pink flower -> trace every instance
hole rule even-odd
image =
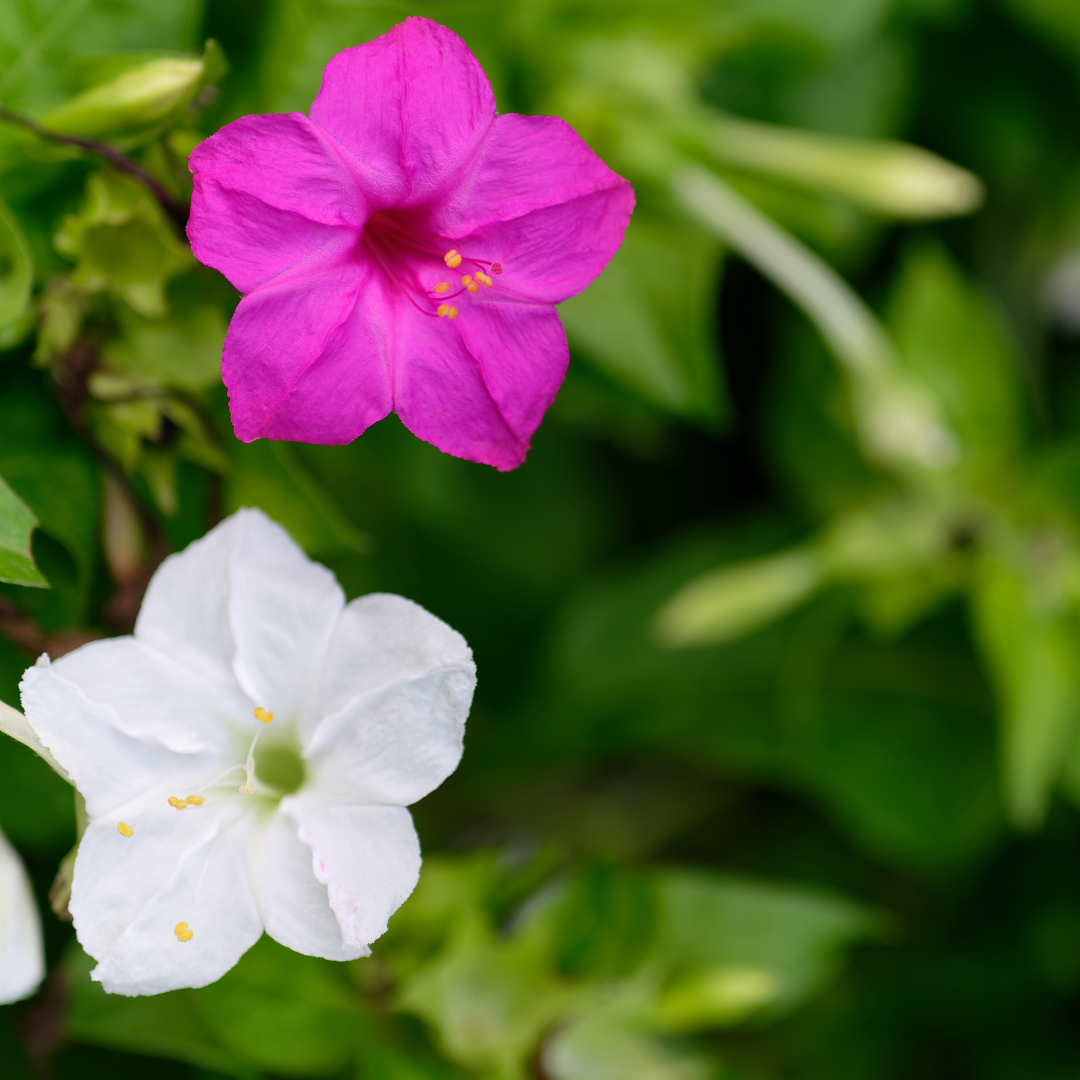
[[[476,59],[457,35],[425,18],[410,18],[373,42],[345,50],[330,60],[308,118],[299,113],[242,117],[199,145],[190,157],[194,190],[188,233],[196,257],[221,271],[243,294],[224,345],[223,368],[236,435],[245,442],[261,437],[331,444],[349,442],[393,409],[413,433],[448,453],[511,470],[523,461],[533,433],[563,380],[569,358],[565,335],[554,305],[580,291],[599,274],[619,246],[635,200],[629,183],[609,169],[560,118],[496,114],[491,86]]]

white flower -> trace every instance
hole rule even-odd
[[[372,594],[347,604],[331,572],[307,559],[282,529],[256,510],[242,510],[159,568],[147,591],[133,636],[90,643],[50,665],[47,656],[26,672],[21,689],[26,717],[85,798],[90,821],[77,853],[70,906],[79,942],[99,962],[92,975],[110,992],[132,995],[207,985],[231,968],[263,932],[298,952],[342,961],[364,955],[417,883],[421,853],[407,806],[439,785],[456,768],[476,677],[471,652],[461,636],[413,602],[391,595]]]
[[[45,967],[41,925],[29,880],[19,855],[13,849],[0,831],[0,1004],[8,1004],[28,996],[36,990],[44,976]]]

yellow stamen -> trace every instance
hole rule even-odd
[[[444,255],[444,260],[447,266],[452,269],[456,268],[462,263],[462,257],[456,249],[452,249]]]
[[[447,313],[447,317],[451,319],[456,318],[458,311],[457,307],[450,307]]]
[[[274,715],[272,712],[258,706],[254,711],[254,717],[264,724],[269,724],[274,719]]]
[[[133,836],[133,828],[128,824],[122,821],[117,824],[117,831],[124,837],[129,838]]]
[[[475,282],[470,282],[466,287],[470,294],[476,294],[479,290],[479,285]]]
[[[249,780],[238,788],[239,793],[246,795],[254,795],[256,790],[252,782]]]
[[[187,806],[187,802],[174,796],[168,797],[168,803],[175,808],[179,810],[184,810]]]
[[[445,304],[441,304],[437,307],[437,311],[436,313],[439,317],[443,317],[447,316],[451,309],[449,305]]]
[[[468,286],[473,280],[471,275],[467,274],[461,277],[461,284],[464,286]]]
[[[188,796],[185,801],[190,806],[200,806],[204,804],[205,800],[203,796],[193,794]]]
[[[484,286],[489,288],[492,286],[493,282],[492,278],[488,275],[484,274],[479,276]]]
[[[436,284],[433,291],[437,294],[441,294],[447,292],[451,285],[447,282],[442,282],[437,284]]]
[[[178,922],[174,929],[174,933],[180,942],[186,942],[191,940],[193,936],[193,932],[189,927],[188,922]]]

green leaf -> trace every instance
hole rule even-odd
[[[84,1043],[135,1053],[178,1060],[244,1080],[254,1080],[258,1073],[218,1040],[205,1018],[194,991],[184,990],[146,997],[128,997],[107,994],[101,986],[89,978],[95,962],[72,941],[63,961],[69,992],[63,1026],[69,1037]]]
[[[192,994],[207,1029],[228,1049],[234,1062],[279,1076],[338,1076],[355,1054],[358,1045],[365,1037],[363,1016],[342,965],[295,953],[264,936],[223,979]]]
[[[1030,828],[1042,823],[1050,791],[1062,772],[1080,724],[1080,618],[1071,597],[1080,568],[1080,553],[1062,538],[1047,534],[1008,539],[983,560],[973,599],[976,632],[1000,698],[1004,779],[1010,811],[1016,824]]]
[[[327,555],[345,551],[365,551],[370,549],[370,538],[352,525],[333,499],[309,473],[286,443],[259,440],[248,444],[235,444],[232,448],[232,469],[226,481],[225,501],[229,512],[244,506],[258,506],[283,525],[303,548],[313,555]]]
[[[834,975],[844,949],[854,942],[881,933],[880,919],[862,906],[835,895],[705,872],[670,870],[657,874],[661,916],[652,962],[669,973],[656,1008],[657,1021],[666,1028],[684,1030],[733,1022],[756,1012],[773,1017],[795,1008],[820,989]]]
[[[724,415],[714,318],[722,247],[705,232],[677,219],[665,219],[639,210],[630,223],[622,246],[603,273],[584,292],[560,305],[559,310],[571,341],[606,376],[665,412],[714,424]]]
[[[193,265],[194,261],[186,244],[176,237],[175,230],[152,195],[134,180],[107,171],[91,174],[87,182],[87,196],[80,213],[66,217],[53,239],[56,249],[77,262],[71,284],[90,293],[105,291],[125,301],[146,318],[157,318],[166,315],[165,287],[170,278]]]
[[[48,583],[34,564],[31,548],[31,534],[39,521],[26,505],[15,494],[4,480],[0,477],[0,581],[21,585],[48,588]]]
[[[978,484],[1000,483],[1001,467],[1014,457],[1024,432],[1024,390],[1017,351],[1006,330],[1002,319],[986,297],[968,283],[941,247],[923,244],[908,248],[892,300],[890,321],[904,362],[934,391],[964,447],[960,468]]]
[[[0,333],[21,317],[28,306],[33,278],[33,257],[28,240],[18,220],[6,203],[0,200]]]

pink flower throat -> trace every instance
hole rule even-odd
[[[418,227],[414,213],[383,209],[371,215],[365,225],[360,242],[365,251],[379,267],[389,283],[404,290],[406,296],[423,314],[454,319],[459,310],[449,302],[464,294],[475,295],[483,288],[492,288],[494,277],[503,274],[503,264],[473,257],[458,250],[455,241]],[[458,271],[467,270],[456,280],[438,280],[447,276],[447,271]]]

